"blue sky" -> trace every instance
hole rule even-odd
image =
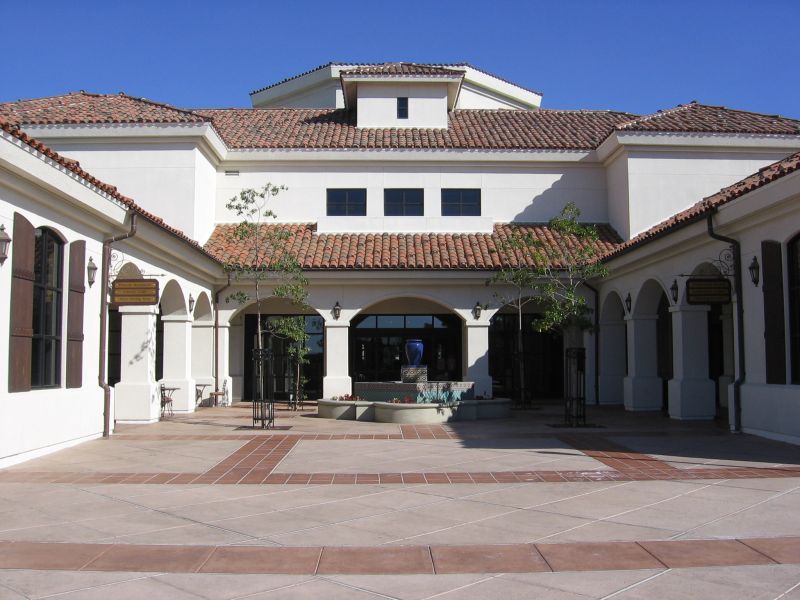
[[[797,66],[796,26],[800,18],[800,1],[759,0],[521,1],[378,0],[356,1],[158,0],[57,2],[0,0],[5,26],[0,45],[3,67],[0,102],[83,90],[107,93],[123,92],[186,107],[249,106],[248,92],[332,60],[376,62],[402,60],[421,62],[468,62],[544,94],[543,106],[550,108],[605,108],[645,113],[697,99],[702,102],[800,118],[800,79]]]

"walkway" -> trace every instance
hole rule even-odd
[[[411,426],[325,421],[300,413],[278,413],[279,430],[250,430],[248,406],[212,409],[146,426],[120,426],[112,440],[98,440],[0,472],[0,597],[135,598],[485,598],[502,593],[509,598],[697,597],[800,598],[800,454],[796,447],[744,435],[731,435],[711,424],[674,422],[650,415],[630,415],[613,407],[590,410],[589,420],[604,427],[573,430],[552,427],[560,415],[553,409],[521,413],[508,421],[457,423],[441,426]]]

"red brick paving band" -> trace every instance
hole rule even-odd
[[[704,540],[440,546],[315,547],[197,546],[28,542],[0,542],[0,569],[14,569],[188,573],[361,574],[426,574],[590,571],[785,564],[800,564],[800,537],[727,540]]]

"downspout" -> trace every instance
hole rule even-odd
[[[107,380],[107,332],[109,277],[112,244],[135,236],[137,229],[137,214],[129,210],[130,220],[130,229],[128,233],[108,238],[103,241],[102,252],[101,283],[100,333],[99,369],[98,382],[104,393],[104,414],[103,437],[107,439],[110,435],[111,425],[110,421],[111,411],[110,387]]]
[[[599,315],[600,311],[599,302],[599,292],[595,287],[585,282],[582,284],[592,292],[594,297],[594,313],[593,317],[594,339],[594,384],[595,405],[599,405],[599,355],[599,338],[600,328]]]
[[[220,392],[219,385],[219,302],[221,293],[231,286],[230,274],[228,274],[228,279],[226,284],[215,292],[215,303],[214,342],[214,378],[215,392]]]
[[[733,382],[734,390],[734,419],[733,432],[741,432],[741,385],[746,381],[744,331],[744,315],[742,285],[741,252],[740,242],[732,238],[716,233],[713,228],[713,216],[717,211],[716,209],[707,215],[707,232],[711,238],[730,244],[734,255],[734,287],[737,300],[737,338],[738,360],[738,370],[737,379]]]

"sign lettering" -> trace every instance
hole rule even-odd
[[[686,289],[687,303],[691,305],[699,305],[726,304],[731,302],[731,288],[730,281],[726,278],[691,278],[686,281]]]
[[[112,283],[111,300],[111,304],[118,306],[126,306],[137,305],[142,306],[159,304],[159,282],[155,279],[117,279]]]

